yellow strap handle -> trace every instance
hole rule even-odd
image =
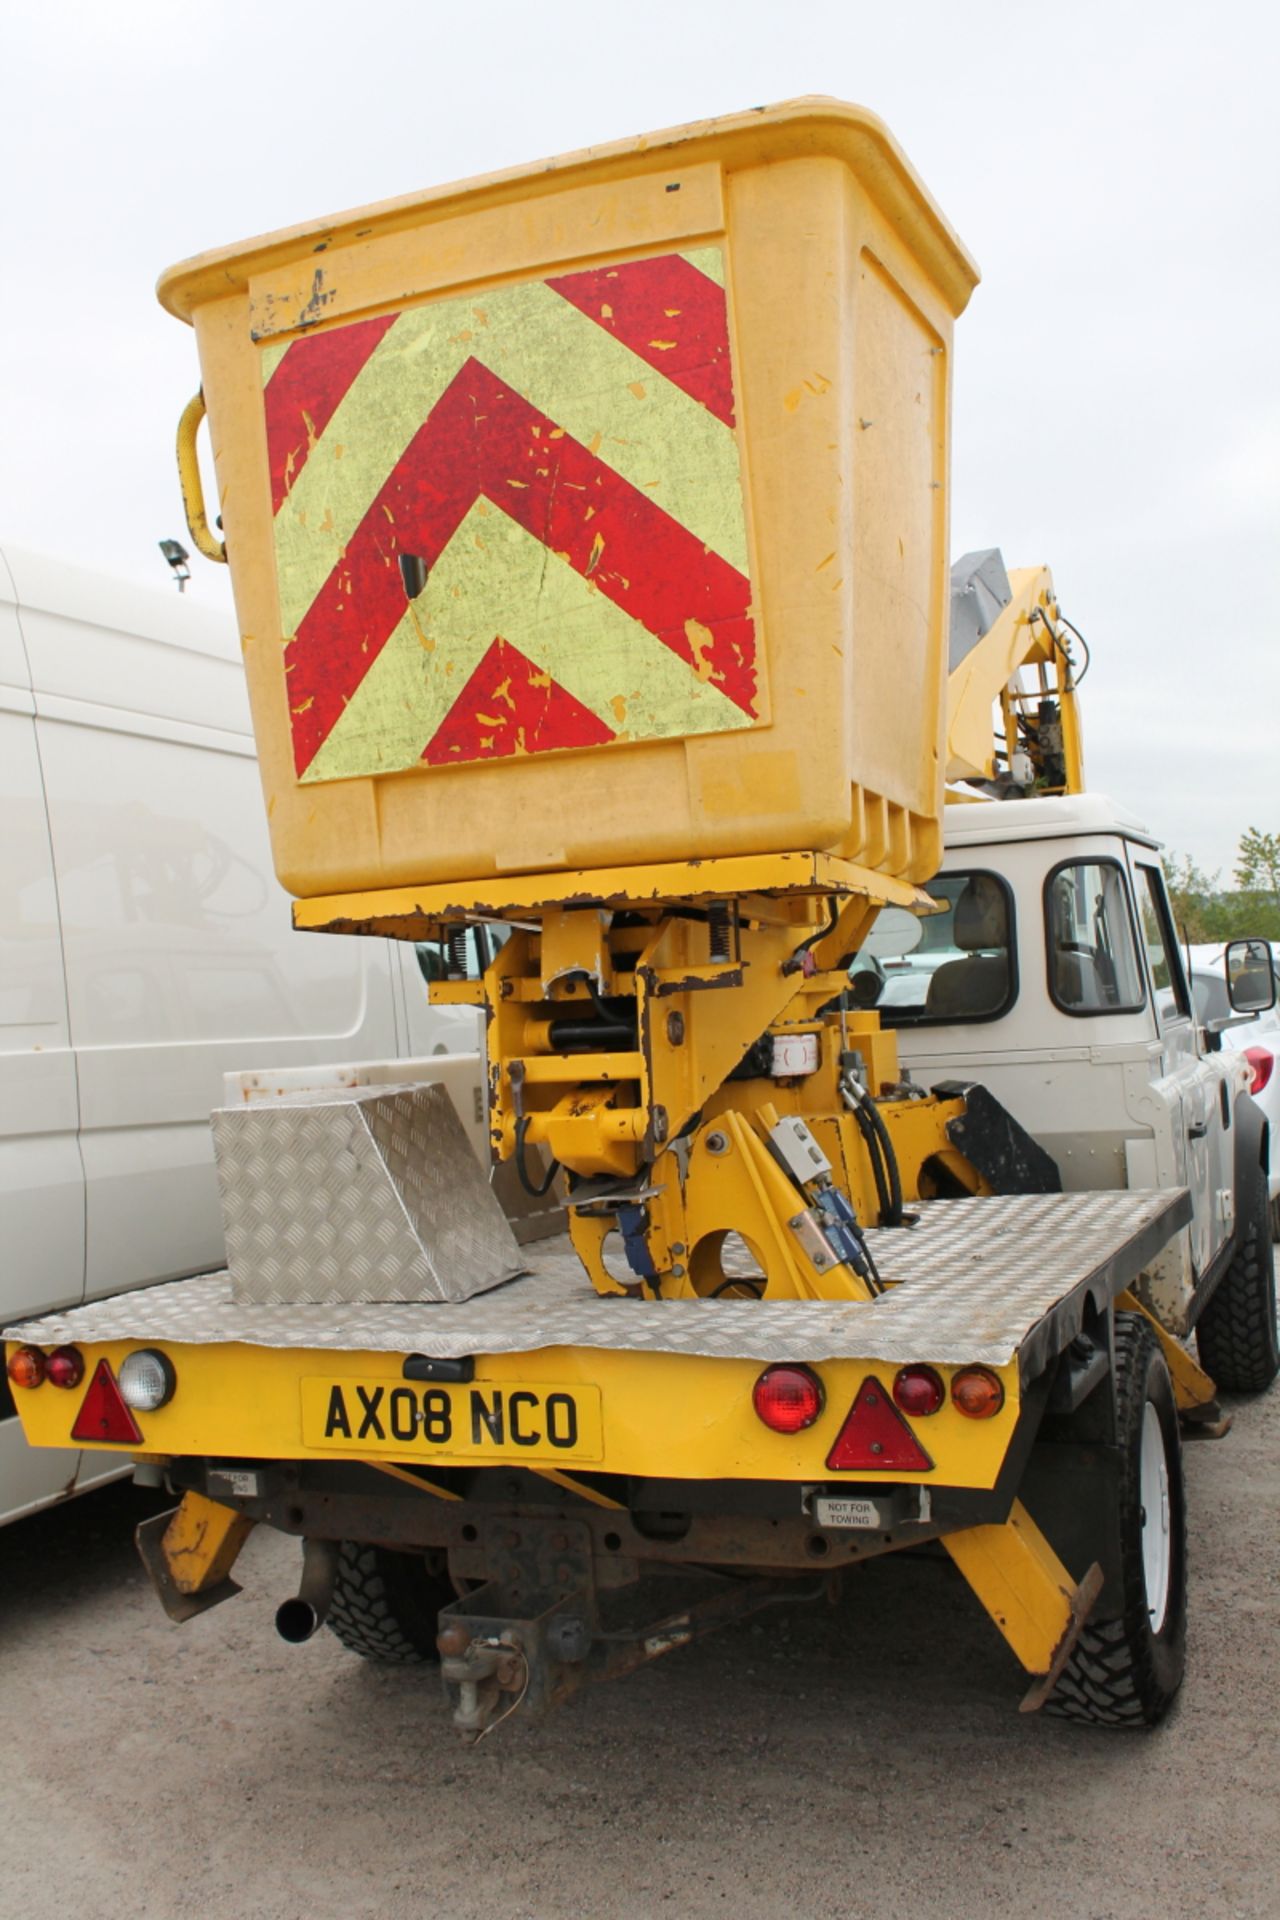
[[[186,520],[193,540],[200,553],[210,560],[226,564],[227,559],[225,545],[214,536],[207,517],[196,447],[196,436],[206,411],[203,393],[199,391],[183,410],[177,430],[177,459]]]

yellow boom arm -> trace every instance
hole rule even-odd
[[[961,560],[953,571],[953,618],[947,716],[947,780],[993,781],[1000,775],[1001,740],[992,728],[993,706],[999,704],[1005,766],[1016,785],[1042,793],[1079,792],[1084,790],[1082,738],[1073,659],[1064,635],[1051,574],[1045,566],[1005,572],[997,552]],[[1019,780],[1015,759],[1025,755],[1030,779]],[[1022,669],[1033,669],[1029,685],[1022,680]]]

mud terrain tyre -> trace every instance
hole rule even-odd
[[[340,1545],[337,1573],[327,1623],[345,1647],[364,1658],[390,1664],[421,1664],[437,1661],[437,1619],[440,1608],[457,1597],[444,1571],[432,1565],[432,1557],[347,1541]]]
[[[1088,1622],[1045,1708],[1049,1714],[1102,1726],[1141,1728],[1155,1725],[1164,1716],[1178,1691],[1185,1669],[1186,1603],[1186,1544],[1185,1505],[1178,1418],[1170,1376],[1154,1333],[1141,1315],[1122,1313],[1115,1316],[1115,1383],[1120,1471],[1119,1500],[1122,1611],[1114,1617],[1094,1617]]]
[[[1280,1370],[1280,1345],[1277,1334],[1275,1278],[1267,1178],[1260,1167],[1250,1170],[1248,1190],[1240,1195],[1240,1223],[1235,1251],[1226,1273],[1206,1305],[1195,1327],[1200,1362],[1222,1392],[1256,1393],[1269,1387]]]

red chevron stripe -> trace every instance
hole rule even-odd
[[[420,757],[434,765],[604,744],[616,736],[597,716],[501,636],[493,642]]]
[[[311,448],[397,315],[392,314],[331,329],[294,340],[278,363],[264,391],[273,513],[277,512],[306,461]]]
[[[735,424],[725,291],[718,284],[680,256],[664,256],[550,279],[549,285],[658,372],[703,405],[728,426]]]
[[[755,640],[747,579],[473,358],[463,367],[407,448],[285,649],[297,771],[303,773],[404,614],[405,600],[396,556],[403,551],[420,555],[433,568],[474,500],[483,495],[563,559],[748,713],[755,713]]]

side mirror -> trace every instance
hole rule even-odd
[[[1233,1011],[1243,1014],[1257,1014],[1268,1010],[1276,1004],[1276,987],[1269,944],[1262,939],[1251,938],[1231,941],[1227,946],[1224,961],[1228,995]]]

